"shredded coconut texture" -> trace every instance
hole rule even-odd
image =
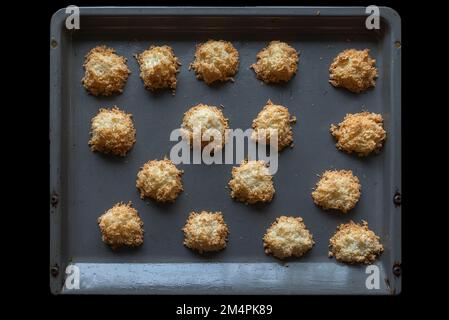
[[[274,105],[271,100],[268,100],[267,104],[253,121],[252,126],[254,130],[252,134],[252,139],[260,142],[265,139],[266,144],[270,144],[270,137],[276,132],[278,136],[278,144],[277,148],[281,150],[290,145],[293,141],[291,123],[295,122],[296,118],[291,116],[288,109],[281,105]]]
[[[144,232],[143,227],[143,223],[140,218],[137,211],[131,206],[131,203],[126,204],[122,203],[118,203],[98,218],[98,222],[102,236],[102,240],[113,249],[116,249],[122,246],[140,246],[143,242],[143,236]]]
[[[273,183],[272,178],[264,161],[243,161],[239,167],[233,167],[232,172],[232,178],[228,184],[231,190],[231,197],[237,200],[245,203],[252,204],[259,202],[270,202],[274,196],[275,190]]]
[[[214,129],[220,135],[221,141],[221,146],[217,144],[216,149],[218,149],[226,144],[227,136],[226,128],[227,130],[229,128],[228,119],[224,117],[223,113],[219,108],[202,104],[198,104],[187,111],[184,115],[181,127],[181,134],[189,141],[190,145],[193,145],[193,140],[196,139],[201,142],[201,147],[203,147],[209,143],[212,138],[207,140],[204,134],[211,133]]]
[[[351,221],[348,223],[339,225],[335,234],[330,240],[329,249],[330,247],[329,256],[334,257],[339,261],[351,264],[368,264],[373,263],[379,254],[383,251],[383,247],[379,240],[380,238],[372,231],[368,228],[368,224],[365,220],[358,224]]]
[[[330,132],[337,141],[336,147],[349,153],[355,153],[360,156],[366,156],[373,152],[379,151],[382,147],[383,143],[386,138],[386,132],[383,127],[383,119],[381,115],[364,111],[360,113],[352,114],[347,114],[342,122],[337,125],[332,124],[330,128]]]
[[[213,40],[208,40],[207,42],[197,45],[194,62],[190,64],[189,69],[193,69],[195,71],[197,79],[203,80],[206,84],[210,84],[216,81],[224,82],[229,80],[234,81],[233,77],[237,72],[239,64],[239,56],[238,52],[233,45],[229,42],[221,40],[217,41]]]
[[[301,257],[314,246],[314,241],[312,235],[306,227],[301,217],[292,217],[282,216],[277,218],[275,222],[268,228],[263,238],[265,253],[270,254],[280,259],[284,259],[290,257]]]
[[[199,212],[191,212],[183,229],[184,235],[184,245],[191,249],[198,251],[199,253],[223,250],[226,246],[227,238],[229,233],[228,228],[224,220],[221,212],[212,212],[203,211]]]
[[[372,59],[369,54],[369,49],[360,50],[352,49],[348,49],[338,54],[330,66],[329,70],[330,74],[330,78],[329,82],[336,87],[342,87],[352,92],[357,93],[364,91],[371,87],[375,87],[376,83],[375,80],[378,75],[377,69],[375,66],[375,59]]]
[[[158,202],[173,202],[183,190],[181,177],[184,171],[178,169],[168,158],[163,160],[153,160],[146,162],[137,175],[136,186],[140,192],[140,195],[142,199],[146,197],[150,198]]]
[[[258,79],[260,79],[266,83],[277,83],[282,81],[287,82],[296,74],[298,66],[299,56],[297,51],[286,43],[278,41],[271,41],[268,46],[260,51],[257,55],[257,62],[251,65],[256,73]]]
[[[89,93],[96,96],[100,95],[105,96],[109,96],[113,94],[118,94],[122,93],[130,72],[126,64],[127,59],[116,54],[114,49],[103,46],[97,46],[91,50],[85,57],[85,61],[83,65],[85,70],[85,75],[82,80],[82,84]]]
[[[179,71],[180,62],[176,56],[175,56],[171,47],[165,45],[163,46],[152,46],[147,50],[140,54],[136,55],[136,58],[140,66],[140,76],[144,83],[144,87],[152,91],[168,88],[175,92],[177,84],[176,76]]]
[[[357,177],[353,175],[352,171],[348,170],[336,170],[332,171],[325,171],[316,185],[315,189],[312,193],[313,202],[324,209],[334,209],[346,213],[354,207],[360,198],[361,192],[361,186]]]
[[[91,139],[88,141],[92,151],[98,151],[104,153],[109,153],[120,156],[125,156],[128,151],[132,148],[136,140],[135,139],[136,131],[134,127],[131,114],[127,114],[115,106],[110,109],[104,108],[100,108],[99,112],[91,121]]]

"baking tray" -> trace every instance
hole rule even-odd
[[[366,14],[364,7],[248,7],[242,8],[90,7],[80,9],[80,30],[65,29],[66,9],[56,11],[51,21],[50,139],[51,145],[50,221],[51,225],[50,286],[52,293],[155,294],[398,294],[401,290],[400,266],[401,260],[401,209],[399,203],[401,184],[401,41],[400,17],[394,10],[381,6],[381,30],[366,30],[365,25]],[[230,177],[232,165],[181,165],[185,190],[173,205],[158,205],[150,201],[142,201],[135,186],[136,173],[147,160],[167,156],[173,143],[169,141],[170,131],[179,126],[184,112],[197,103],[220,105],[232,128],[247,128],[268,99],[288,107],[298,120],[293,128],[294,148],[285,150],[279,157],[279,169],[274,178],[276,194],[270,205],[248,206],[232,200],[226,187]],[[328,258],[328,241],[339,224],[352,220],[359,221],[364,219],[381,238],[385,251],[375,263],[380,269],[380,289],[366,289],[367,275],[365,266],[349,266]],[[358,112],[364,109],[383,114],[388,137],[380,154],[361,159],[338,151],[329,132],[329,124],[341,121],[345,114]],[[122,96],[96,97],[87,94],[81,84],[83,57],[93,47],[100,44],[111,46],[127,58],[131,73]],[[116,105],[133,114],[137,133],[137,143],[124,159],[91,152],[88,146],[90,121],[100,107]],[[328,84],[328,66],[337,53],[346,48],[370,48],[380,70],[376,88],[362,94],[353,94]],[[240,67],[234,83],[207,86],[187,69],[193,59],[196,44],[210,38],[230,40],[240,53]],[[278,215],[302,216],[316,241],[314,248],[304,257],[283,262],[264,254],[261,238],[267,228]],[[352,170],[361,180],[362,196],[355,209],[346,215],[329,214],[313,205],[310,194],[321,172],[331,168]],[[144,222],[145,233],[144,244],[138,248],[113,251],[101,241],[97,217],[118,201],[132,201]],[[201,256],[184,247],[182,229],[190,210],[221,210],[230,229],[228,246],[223,252]],[[133,54],[141,52],[151,44],[169,44],[182,63],[175,97],[168,91],[152,93],[144,89]],[[287,41],[300,52],[298,74],[286,85],[263,85],[249,67],[255,60],[256,53],[273,39]],[[76,291],[63,285],[68,264],[79,267],[80,287]]]

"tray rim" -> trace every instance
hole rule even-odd
[[[59,48],[63,38],[62,25],[66,17],[65,8],[61,8],[53,14],[50,24],[50,45],[56,40],[56,48],[50,47],[50,120],[49,132],[50,150],[50,261],[50,291],[54,294],[69,292],[62,290],[63,284],[62,270],[63,262],[61,256],[61,224],[63,207],[59,205],[62,188],[61,164],[62,158],[62,139],[60,122],[62,114],[61,106],[62,92],[61,83],[62,75],[59,67],[62,60],[62,52]],[[136,16],[144,15],[163,16],[193,16],[197,15],[210,16],[278,16],[287,17],[316,16],[318,10],[321,17],[351,16],[367,16],[364,12],[365,7],[327,6],[321,7],[317,6],[309,7],[300,6],[248,7],[167,7],[163,6],[151,7],[136,6],[126,7],[106,6],[108,7],[80,7],[80,14],[87,16],[113,16],[117,15]],[[401,192],[401,152],[401,55],[399,51],[396,62],[392,64],[390,73],[391,83],[399,94],[390,93],[391,105],[398,109],[399,121],[395,124],[396,150],[388,161],[394,170],[391,179],[391,187],[395,186]],[[390,7],[379,6],[381,13],[381,17],[389,26],[393,41],[401,41],[401,19],[399,13]],[[390,229],[395,237],[401,238],[401,227],[402,211],[399,206],[398,213],[391,217]],[[400,263],[402,255],[401,251],[402,241],[392,241],[392,254],[395,262]],[[393,276],[390,280],[390,285],[396,289],[382,294],[401,294],[401,279]],[[159,290],[159,292],[172,293],[179,293],[180,289],[168,290]],[[184,289],[183,293],[196,294]],[[158,293],[157,288],[153,291],[145,293]],[[224,290],[223,294],[232,293]],[[204,266],[209,263],[199,263]],[[391,274],[391,270],[386,272]],[[297,291],[304,294],[305,292]]]

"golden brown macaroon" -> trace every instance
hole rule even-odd
[[[252,204],[259,202],[270,202],[274,196],[275,190],[272,179],[272,175],[270,175],[269,171],[264,161],[243,161],[239,167],[232,167],[232,178],[228,184],[231,190],[231,197],[237,200],[245,203]]]
[[[146,88],[152,91],[159,89],[170,88],[175,92],[177,84],[176,76],[179,71],[180,62],[173,52],[172,48],[166,45],[162,46],[152,46],[147,50],[142,53],[135,56],[140,66],[140,76],[143,81]]]
[[[287,107],[280,105],[276,105],[271,102],[271,100],[268,100],[267,104],[253,121],[252,126],[254,130],[252,133],[252,139],[260,142],[265,137],[266,144],[270,144],[270,137],[273,133],[273,131],[277,131],[278,139],[278,150],[281,150],[292,143],[293,139],[292,134],[291,123],[295,123],[296,118],[291,116]]]
[[[97,151],[121,156],[125,156],[128,151],[132,148],[136,140],[135,139],[136,131],[134,127],[131,114],[127,114],[115,106],[110,109],[104,108],[100,108],[99,112],[91,121],[91,139],[88,141],[92,151]]]
[[[238,52],[233,45],[229,42],[221,40],[217,41],[213,40],[208,40],[207,42],[197,45],[196,49],[194,62],[190,64],[189,69],[193,69],[195,71],[197,79],[203,80],[208,85],[216,81],[220,81],[224,82],[229,80],[233,81],[233,77],[237,72],[239,64],[239,56]]]
[[[332,135],[337,141],[336,145],[338,149],[343,150],[349,153],[353,152],[360,156],[366,156],[373,152],[376,152],[380,150],[386,137],[386,133],[383,127],[383,120],[382,115],[368,112],[362,112],[354,114],[347,114],[342,122],[337,125],[331,124],[330,131]]]
[[[332,171],[325,171],[316,185],[316,189],[312,192],[312,196],[314,203],[326,210],[329,209],[334,209],[346,213],[354,207],[360,198],[361,192],[360,193],[361,186],[357,177],[353,175],[352,170],[334,170]]]
[[[351,221],[348,223],[339,225],[336,232],[330,240],[329,249],[330,247],[329,257],[335,257],[338,261],[353,264],[360,264],[358,263],[368,264],[374,262],[376,258],[383,250],[383,246],[379,241],[379,237],[372,231],[368,228],[368,224],[365,220],[358,224]]]
[[[378,74],[375,64],[376,61],[369,56],[369,49],[360,50],[352,49],[348,49],[338,54],[330,66],[329,70],[330,74],[330,78],[329,82],[336,87],[342,87],[352,92],[357,93],[364,91],[371,87],[375,87],[375,79],[377,78]]]
[[[102,240],[113,249],[123,246],[140,246],[143,242],[143,223],[140,218],[137,211],[131,206],[131,203],[126,204],[122,203],[118,203],[98,218],[98,222],[102,236]]]
[[[183,190],[181,176],[184,172],[176,167],[171,160],[167,159],[162,160],[153,160],[146,162],[137,175],[136,186],[140,192],[140,195],[142,199],[146,197],[150,198],[158,202],[173,202]]]
[[[257,62],[251,65],[255,72],[256,72],[257,78],[267,83],[277,83],[283,81],[285,82],[290,80],[294,76],[297,71],[299,56],[297,51],[286,43],[278,41],[271,41],[266,48],[262,49],[257,55]]]
[[[198,104],[187,111],[184,115],[181,127],[182,134],[189,142],[192,147],[193,145],[193,140],[196,139],[201,142],[201,148],[211,142],[203,136],[209,129],[216,129],[221,136],[221,146],[225,145],[227,138],[227,134],[226,130],[229,128],[228,119],[224,117],[222,112],[218,107],[201,104]],[[220,146],[218,144],[216,148],[217,150]],[[201,133],[201,137],[197,136]],[[208,132],[212,134],[212,131]]]
[[[314,242],[312,235],[306,227],[301,217],[292,217],[282,216],[277,218],[267,230],[263,238],[265,253],[270,254],[280,259],[284,259],[290,257],[301,257],[314,246]]]
[[[183,229],[185,237],[184,241],[184,245],[191,249],[198,251],[200,253],[214,251],[218,251],[224,249],[226,246],[227,237],[229,233],[228,228],[222,216],[221,212],[213,212],[201,211],[200,213],[192,212],[190,214]]]
[[[114,49],[103,46],[94,47],[85,57],[85,61],[83,65],[85,71],[85,75],[82,80],[83,85],[89,93],[96,96],[100,95],[105,96],[122,93],[128,77],[130,73],[126,63],[127,59],[116,54]]]

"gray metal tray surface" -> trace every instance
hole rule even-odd
[[[155,294],[398,294],[401,290],[400,266],[401,258],[401,207],[392,200],[401,189],[401,98],[400,94],[401,30],[399,15],[391,8],[380,7],[381,25],[380,30],[367,30],[365,26],[366,13],[364,7],[189,8],[94,7],[80,9],[80,30],[67,30],[65,26],[66,12],[62,9],[55,13],[51,22],[51,75],[50,138],[51,142],[50,285],[52,293]],[[184,191],[173,204],[163,205],[141,200],[135,186],[136,174],[145,161],[166,156],[174,144],[169,139],[170,131],[179,127],[185,110],[198,103],[224,106],[223,112],[230,122],[230,127],[246,129],[268,99],[286,106],[298,120],[293,127],[294,147],[280,153],[278,171],[274,177],[276,194],[270,205],[250,206],[231,200],[227,186],[233,165],[182,165]],[[379,268],[379,289],[366,287],[367,274],[366,266],[343,264],[328,258],[328,243],[337,226],[350,220],[366,220],[380,238],[385,250],[374,264]],[[346,113],[359,112],[363,109],[382,114],[387,135],[386,143],[378,155],[361,158],[338,151],[329,132],[329,124],[341,122]],[[81,83],[84,56],[91,48],[105,43],[127,58],[131,73],[122,95],[109,97],[95,97],[87,94]],[[91,119],[101,107],[115,105],[132,114],[137,132],[137,143],[124,159],[91,152],[88,146]],[[195,45],[210,38],[231,41],[240,53],[240,66],[234,82],[210,86],[197,80],[188,66],[194,57]],[[352,170],[362,183],[362,196],[356,207],[346,215],[332,214],[315,207],[310,194],[321,172],[331,168]],[[339,52],[348,48],[370,48],[379,71],[376,88],[356,95],[328,84],[330,62]],[[280,215],[302,216],[317,244],[303,257],[282,262],[264,253],[262,239],[267,227]],[[97,222],[98,216],[119,201],[133,203],[144,222],[145,235],[142,247],[112,250],[102,242]],[[190,211],[204,210],[222,211],[230,230],[228,247],[220,252],[201,256],[184,247],[182,228]],[[156,93],[145,91],[134,56],[152,45],[171,45],[182,63],[175,97],[168,90]],[[298,74],[288,83],[280,85],[263,85],[249,67],[255,60],[257,52],[272,40],[286,41],[300,52]],[[69,264],[79,268],[79,289],[64,285]]]

